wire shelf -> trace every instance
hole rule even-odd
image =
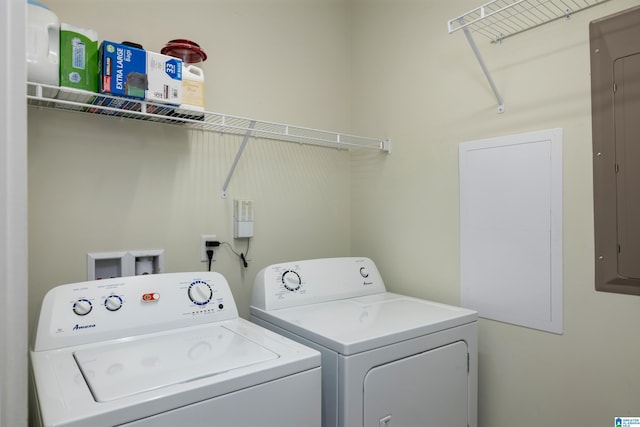
[[[550,22],[563,18],[569,18],[572,14],[603,3],[610,0],[494,0],[448,21],[448,29],[450,34],[458,30],[466,28],[489,39],[494,43],[498,43],[507,38]]]
[[[102,115],[181,126],[187,128],[213,132],[243,135],[249,135],[253,137],[342,149],[367,148],[390,152],[390,139],[378,139],[282,124],[211,112],[182,109],[178,107],[132,99],[78,91],[72,89],[28,82],[27,87],[27,105],[38,108],[52,108],[82,113]]]

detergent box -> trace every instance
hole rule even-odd
[[[94,30],[80,28],[66,23],[61,23],[60,30],[60,86],[79,90],[83,90],[95,93],[98,89],[99,74],[98,67],[98,33]]]
[[[149,101],[179,105],[182,100],[182,63],[180,59],[105,40],[101,45],[99,54],[101,75],[100,86],[101,93],[147,100]]]

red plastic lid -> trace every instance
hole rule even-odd
[[[179,58],[183,60],[183,62],[191,64],[205,61],[207,57],[206,53],[200,48],[199,44],[186,39],[175,39],[168,42],[161,50],[161,54],[167,55]]]

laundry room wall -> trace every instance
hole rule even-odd
[[[505,113],[497,113],[497,102],[463,33],[448,34],[447,21],[481,5],[483,1],[359,0],[351,2],[354,33],[353,126],[356,132],[366,131],[393,139],[392,152],[385,160],[365,152],[352,157],[352,252],[374,258],[390,290],[446,303],[460,304],[458,144],[465,141],[556,128],[564,129],[564,334],[558,335],[483,319],[479,323],[479,427],[582,425],[591,427],[613,425],[614,416],[639,416],[640,372],[636,368],[640,345],[636,338],[640,315],[640,297],[594,291],[594,262],[589,45],[588,22],[638,4],[635,0],[614,0],[495,44],[479,36],[475,38],[494,79],[505,100]]]
[[[228,278],[242,316],[247,316],[254,276],[266,264],[290,260],[350,254],[350,159],[346,151],[251,138],[231,180],[226,200],[221,197],[221,188],[243,138],[113,118],[30,108],[28,117],[29,151],[29,301],[32,330],[44,293],[55,285],[87,280],[86,255],[90,252],[165,249],[165,272],[206,270],[207,264],[200,262],[200,235],[213,234],[243,253],[247,247],[246,239],[234,241],[232,223],[233,199],[253,199],[255,212],[255,237],[251,239],[246,270],[226,244],[218,248],[212,268]],[[63,22],[97,30],[101,40],[135,41],[157,52],[171,39],[184,38],[198,42],[209,56],[202,65],[205,75],[206,109],[210,111],[339,132],[350,131],[350,106],[348,20],[344,1],[308,0],[171,1],[157,0],[124,1],[48,0],[47,4]]]
[[[245,197],[255,201],[256,222],[246,271],[226,247],[219,248],[213,268],[228,277],[242,315],[247,316],[252,281],[259,268],[276,261],[327,256],[368,255],[377,263],[390,290],[452,304],[459,304],[458,144],[465,141],[559,127],[564,129],[564,334],[557,335],[487,320],[480,320],[479,427],[560,425],[610,426],[614,416],[639,416],[640,372],[635,367],[640,348],[633,325],[640,324],[640,297],[594,292],[590,96],[588,22],[638,4],[636,0],[614,0],[496,44],[477,38],[478,45],[505,100],[506,112],[498,115],[496,101],[463,34],[447,34],[446,21],[484,3],[476,0],[188,0],[179,2],[162,0],[49,0],[45,2],[65,22],[98,30],[101,39],[137,41],[157,51],[170,39],[187,38],[199,42],[210,56],[204,64],[207,110],[298,125],[393,139],[391,155],[370,151],[356,153],[252,139],[232,179],[227,200],[219,192],[242,138],[108,118],[29,108],[29,313],[32,325],[45,292],[57,284],[86,280],[86,252],[149,249],[166,249],[166,271],[205,270],[198,253],[200,234],[214,234],[244,251],[245,241],[232,241],[232,199]]]

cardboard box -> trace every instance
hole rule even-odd
[[[104,93],[141,99],[145,99],[145,93],[148,87],[148,82],[146,70],[146,51],[136,48],[104,40],[101,45],[99,52],[101,77],[100,82],[100,92]]]
[[[98,33],[94,30],[81,28],[65,23],[61,23],[60,30],[60,82],[61,90],[57,93],[56,98],[88,105],[92,103],[99,88]],[[61,108],[84,111],[88,110],[86,106],[62,104]]]
[[[182,99],[182,63],[180,59],[104,40],[99,49],[101,77],[100,92],[120,96],[144,99],[149,101],[179,105]]]
[[[166,103],[177,105],[181,104],[182,100],[182,60],[169,56],[147,51],[147,65],[148,87],[146,97],[147,101]]]
[[[60,30],[60,86],[95,93],[98,91],[99,72],[98,65],[98,33],[94,30],[81,28],[65,23],[61,23]]]

